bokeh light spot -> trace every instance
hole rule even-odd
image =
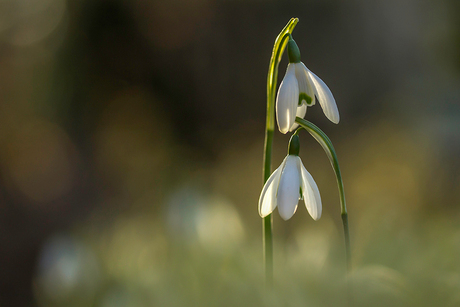
[[[4,23],[0,25],[0,29],[8,29],[10,43],[14,45],[23,46],[34,44],[48,37],[60,24],[67,11],[66,0],[41,0],[27,1],[21,0],[19,1],[8,1],[13,9],[10,10],[10,14]]]
[[[88,247],[66,235],[61,234],[50,237],[44,245],[40,254],[39,259],[37,273],[35,280],[35,285],[38,298],[43,301],[48,301],[64,303],[76,300],[82,302],[91,303],[100,281],[100,271],[98,263],[94,254]]]
[[[58,126],[52,123],[39,120],[30,122],[17,130],[7,144],[2,168],[6,171],[6,180],[10,182],[14,190],[18,191],[29,199],[38,202],[49,202],[54,200],[68,192],[72,187],[74,183],[75,170],[73,166],[74,162],[71,155],[73,147],[71,142],[66,133]]]

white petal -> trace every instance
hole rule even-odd
[[[300,193],[300,183],[301,179],[297,161],[296,156],[288,155],[286,159],[285,166],[283,172],[282,172],[278,189],[277,198],[278,210],[281,217],[285,220],[290,219],[296,211]]]
[[[277,205],[276,195],[278,188],[281,174],[285,164],[286,158],[285,158],[279,167],[274,171],[266,182],[262,190],[259,200],[259,214],[262,218],[268,215],[273,212]]]
[[[295,67],[293,64],[289,64],[287,69],[286,74],[280,86],[277,97],[276,102],[276,115],[279,129],[283,134],[287,133],[292,126],[295,120],[295,116],[298,104],[299,91],[298,84],[297,80],[295,76]]]
[[[305,115],[307,111],[307,105],[303,103],[302,104],[302,105],[297,107],[296,116],[297,117],[304,118]],[[294,122],[293,126],[291,127],[289,131],[291,131],[291,132],[297,128],[298,126],[298,124]]]
[[[313,178],[304,166],[300,158],[297,156],[299,165],[301,172],[301,179],[303,198],[307,209],[309,213],[314,220],[318,220],[321,217],[322,211],[321,197],[320,196],[319,190]]]
[[[300,94],[304,93],[312,98],[312,99],[310,104],[307,105],[311,106],[315,104],[315,94],[312,83],[311,84],[310,79],[308,75],[308,70],[305,65],[301,62],[295,64],[295,74],[298,82],[299,88],[299,94]],[[308,102],[304,100],[303,100],[306,104]]]
[[[308,75],[312,84],[313,84],[315,93],[323,110],[324,113],[329,120],[336,124],[339,122],[340,118],[337,106],[334,98],[330,90],[327,86],[322,80],[309,70],[308,71]]]

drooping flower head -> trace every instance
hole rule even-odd
[[[280,216],[285,220],[290,219],[296,211],[299,199],[303,199],[309,213],[314,220],[318,220],[321,217],[322,209],[320,194],[317,186],[314,180],[310,174],[305,168],[301,160],[298,155],[300,144],[298,135],[294,134],[290,141],[288,154],[279,167],[274,171],[265,184],[262,190],[259,200],[259,214],[262,218],[270,214],[277,206]]]
[[[289,59],[289,64],[285,75],[278,91],[276,102],[276,114],[279,130],[284,134],[289,131],[293,131],[298,126],[295,122],[296,116],[303,118],[307,110],[307,106],[313,106],[318,99],[324,113],[328,119],[337,124],[340,119],[339,114],[335,100],[331,92],[325,83],[305,66],[300,60],[300,52],[298,46],[290,35],[287,47]]]

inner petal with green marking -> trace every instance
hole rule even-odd
[[[299,99],[298,104],[299,106],[303,104],[301,103],[305,103],[307,106],[311,106],[315,104],[313,99],[307,94],[303,92],[302,91],[299,95]]]

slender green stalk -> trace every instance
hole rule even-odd
[[[266,127],[264,150],[263,180],[265,184],[271,173],[271,157],[274,131],[275,127],[275,98],[279,63],[288,40],[288,34],[292,33],[294,28],[298,22],[298,18],[292,18],[282,30],[276,38],[269,66],[267,81],[267,104]],[[267,285],[271,286],[273,282],[273,249],[272,226],[272,215],[270,214],[264,218],[263,225],[263,238],[264,260],[265,272]]]
[[[341,210],[341,214],[344,232],[345,246],[346,250],[347,272],[349,273],[351,269],[351,260],[350,239],[348,221],[348,217],[343,183],[337,156],[331,141],[327,136],[322,130],[312,123],[304,119],[297,117],[296,121],[299,125],[310,133],[324,149],[328,157],[333,168],[335,173],[339,191]]]

